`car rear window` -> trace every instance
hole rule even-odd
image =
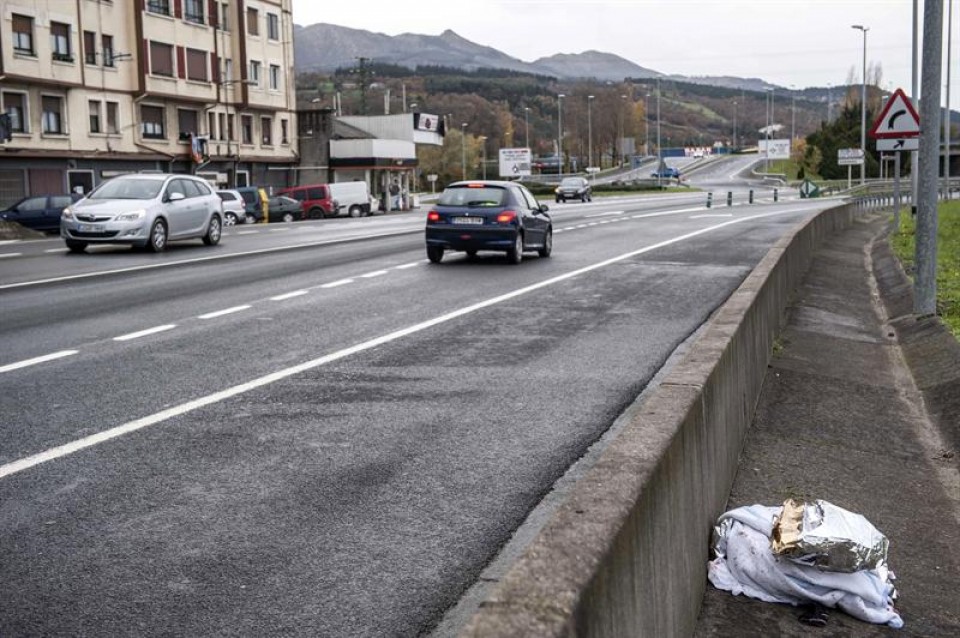
[[[465,186],[452,187],[445,189],[438,200],[438,205],[447,206],[492,207],[503,206],[506,200],[506,190],[500,187],[488,186]]]
[[[235,201],[236,197],[232,193],[222,192],[218,191],[217,193],[221,200],[226,201]]]

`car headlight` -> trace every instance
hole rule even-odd
[[[73,208],[68,206],[69,207],[64,208],[61,214],[61,217],[63,220],[70,221],[74,219]]]
[[[131,211],[118,215],[115,219],[115,221],[121,221],[125,222],[132,221],[136,221],[143,218],[146,214],[146,210],[140,209],[139,210]]]
[[[558,187],[554,190],[556,191],[554,192],[559,194],[561,192],[561,188],[559,187]]]

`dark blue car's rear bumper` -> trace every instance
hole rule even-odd
[[[517,228],[513,227],[486,228],[480,227],[468,227],[460,225],[452,225],[440,224],[438,225],[428,225],[426,229],[426,245],[440,246],[446,249],[463,251],[470,250],[491,250],[504,251],[512,248],[516,242]]]

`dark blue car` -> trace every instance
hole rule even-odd
[[[520,264],[524,252],[536,250],[541,257],[549,257],[552,251],[552,220],[547,213],[548,207],[540,204],[528,189],[517,183],[485,180],[453,183],[444,190],[436,204],[428,213],[426,228],[426,248],[429,261],[439,263],[446,251],[465,251],[470,258],[480,251],[497,251],[506,253],[509,263]]]
[[[66,194],[64,195],[36,195],[27,197],[20,200],[4,210],[0,211],[0,219],[17,223],[27,228],[40,231],[53,232],[59,232],[62,210],[83,196],[76,194]]]

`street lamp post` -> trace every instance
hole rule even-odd
[[[594,99],[594,95],[588,95],[588,149],[587,168],[593,166],[592,143],[592,102]]]
[[[662,171],[661,169],[663,160],[662,158],[661,135],[660,101],[661,95],[661,84],[659,76],[657,79],[657,103],[656,110],[657,132],[657,155],[658,159],[657,168],[657,182],[658,188],[662,187]]]
[[[649,143],[650,145],[649,126],[649,121],[648,102],[651,95],[650,93],[646,93],[644,97],[644,131],[645,135],[644,156],[648,157],[650,154]]]
[[[618,126],[619,135],[617,143],[617,155],[619,159],[619,164],[622,168],[625,148],[624,139],[624,110],[627,97],[626,95],[621,95],[621,100],[619,112],[619,128]]]
[[[482,145],[481,153],[482,171],[482,176],[485,181],[487,177],[486,166],[486,146],[487,136],[479,136],[478,140],[479,139]]]
[[[465,180],[466,178],[466,172],[465,139],[465,130],[468,124],[463,122],[461,126],[462,158],[462,179]]]
[[[738,103],[735,99],[733,102],[734,109],[733,128],[733,148],[736,149],[737,147],[737,133]]]
[[[525,144],[526,148],[530,149],[529,128],[529,115],[530,107],[524,107],[525,125]]]
[[[863,68],[861,103],[861,138],[860,149],[863,160],[860,171],[861,177],[861,185],[865,184],[866,146],[866,62],[867,33],[869,27],[862,25],[851,25],[851,28],[862,31],[863,35]]]
[[[557,145],[558,153],[558,176],[563,174],[564,161],[562,140],[563,136],[562,129],[562,100],[566,95],[561,93],[557,95],[558,103],[558,147]]]
[[[765,173],[769,172],[769,145],[772,114],[772,101],[771,97],[772,93],[772,89],[768,87],[766,94],[766,123],[764,135],[765,140],[764,157],[764,171]]]

